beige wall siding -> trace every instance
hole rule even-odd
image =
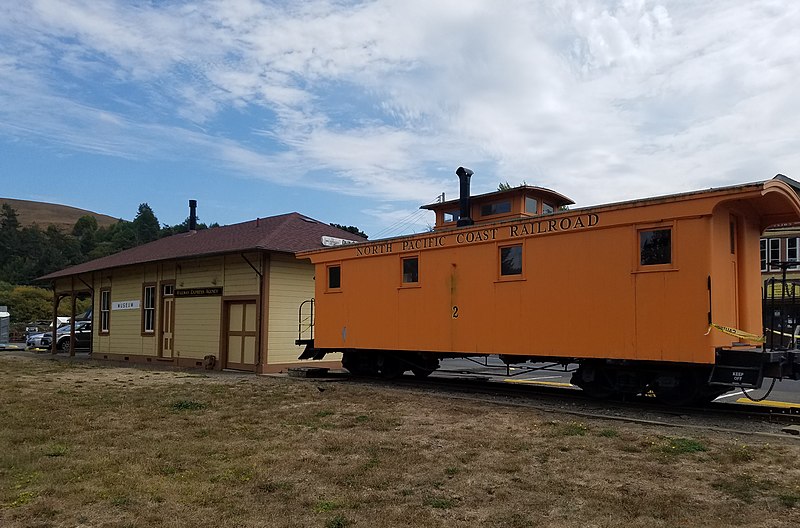
[[[93,309],[93,334],[92,349],[94,353],[111,353],[110,347],[111,335],[99,335],[100,323],[100,293],[101,289],[111,288],[112,282],[109,272],[95,272],[92,277],[92,282],[94,286]]]
[[[175,356],[181,358],[192,358],[201,359],[207,355],[213,355],[220,358],[220,331],[221,297],[189,297],[187,298],[176,298],[175,303]]]
[[[178,289],[183,288],[214,286],[222,286],[224,276],[223,269],[224,257],[212,257],[201,259],[184,261],[180,261],[177,265],[177,270],[176,277]]]
[[[174,342],[175,356],[179,358],[192,358],[201,359],[208,354],[220,357],[220,337],[221,297],[186,297],[175,299],[175,325]],[[222,286],[224,295],[228,293],[224,283],[225,271],[225,257],[220,256],[180,262],[176,264],[176,288]]]
[[[111,310],[110,317],[110,332],[108,336],[101,336],[94,351],[117,354],[157,356],[157,341],[154,335],[142,336],[142,286],[144,282],[152,283],[157,281],[156,267],[150,266],[146,267],[142,266],[113,271],[110,281],[102,281],[104,289],[110,282],[111,294],[111,303],[126,301],[140,301],[139,309],[125,310]],[[99,288],[96,287],[95,304],[97,315],[94,322],[99,325]]]
[[[258,295],[259,281],[259,277],[255,271],[247,263],[241,255],[228,255],[224,257],[224,296],[251,295]],[[261,269],[261,260],[258,254],[253,253],[245,255],[256,269]]]
[[[94,286],[94,334],[93,349],[96,354],[158,356],[162,305],[161,283],[174,280],[175,289],[218,286],[223,288],[223,296],[195,297],[177,297],[174,302],[174,358],[201,360],[206,354],[221,358],[220,344],[222,325],[221,320],[225,298],[257,297],[260,293],[260,279],[254,269],[238,254],[135,266],[100,271],[83,278]],[[299,260],[287,255],[261,256],[258,252],[246,254],[248,260],[258,269],[262,269],[262,258],[269,258],[269,298],[266,304],[269,316],[267,341],[268,351],[267,361],[270,365],[295,363],[302,349],[294,344],[297,334],[297,311],[301,302],[314,296],[314,267],[306,260]],[[111,290],[111,302],[139,301],[140,308],[132,310],[112,310],[110,314],[110,334],[99,336],[100,302],[100,290],[106,288]],[[153,335],[142,336],[143,284],[157,284],[156,331]],[[69,291],[71,279],[62,279],[57,284],[59,291]],[[325,359],[339,360],[339,355]]]
[[[302,348],[296,345],[298,318],[298,308],[302,302],[314,297],[314,266],[307,260],[301,260],[286,256],[272,255],[270,266],[269,291],[269,305],[268,364],[294,363],[302,352]],[[325,360],[341,360],[341,354],[326,356]]]

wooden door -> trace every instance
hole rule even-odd
[[[227,310],[226,355],[225,368],[255,371],[257,358],[256,349],[257,342],[256,303],[248,301],[233,301],[226,303]]]
[[[166,284],[162,286],[162,297],[160,335],[160,347],[161,357],[168,358],[173,358],[174,338],[174,303],[175,301],[173,284]]]

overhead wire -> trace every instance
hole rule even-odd
[[[386,237],[394,233],[400,232],[408,226],[412,225],[422,218],[426,214],[425,210],[418,209],[405,217],[393,223],[376,233],[373,237],[375,239]],[[441,195],[438,195],[433,201],[438,201]]]

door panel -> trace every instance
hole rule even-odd
[[[245,336],[243,340],[242,347],[242,353],[243,355],[242,362],[248,364],[255,364],[256,356],[256,340],[255,336]]]
[[[230,304],[229,327],[229,331],[234,332],[241,332],[243,328],[243,315],[246,304]]]
[[[242,363],[242,337],[238,335],[229,335],[228,340],[228,364],[238,364]]]
[[[225,368],[244,370],[256,370],[257,354],[257,316],[256,303],[248,301],[231,301],[226,303],[227,320],[226,357]]]
[[[169,284],[162,286],[162,298],[161,321],[159,331],[161,336],[160,343],[160,351],[161,357],[168,358],[173,358],[174,338],[174,285]]]

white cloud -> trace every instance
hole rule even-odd
[[[318,187],[341,193],[398,201],[425,202],[443,190],[453,193],[457,184],[451,170],[461,164],[480,168],[473,180],[477,191],[492,190],[500,180],[550,186],[585,204],[761,179],[779,171],[800,176],[800,146],[794,128],[800,109],[794,85],[800,73],[799,3],[772,1],[722,1],[577,0],[493,2],[486,0],[265,3],[252,0],[214,0],[186,3],[132,3],[108,0],[42,0],[0,8],[0,130],[5,137],[31,137],[62,147],[114,156],[177,159],[188,152],[248,176],[291,186]]]

